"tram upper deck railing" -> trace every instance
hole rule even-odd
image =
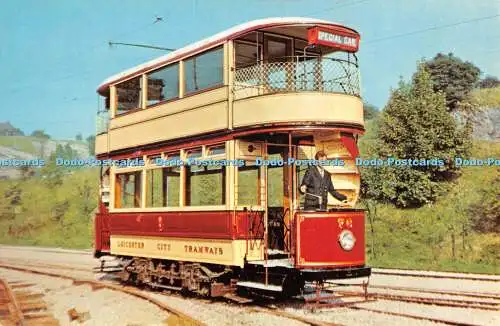
[[[273,60],[265,60],[246,66],[235,68],[233,90],[236,100],[249,97],[276,93],[297,92],[311,92],[338,93],[356,96],[360,96],[360,81],[359,68],[356,62],[342,59],[318,56],[292,56],[294,57],[273,58]]]
[[[108,132],[110,118],[109,117],[109,113],[106,111],[99,111],[96,116],[96,122],[95,120],[96,126],[96,135],[97,135]]]

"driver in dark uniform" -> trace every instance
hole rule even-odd
[[[347,197],[335,190],[331,180],[331,176],[329,172],[325,170],[323,166],[319,165],[315,166],[311,164],[308,168],[304,176],[300,187],[300,191],[305,194],[305,199],[304,210],[327,210],[328,193],[343,203],[347,203]],[[322,151],[318,151],[315,156],[315,160],[326,160],[328,156]]]

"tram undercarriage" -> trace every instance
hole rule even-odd
[[[343,280],[370,276],[370,267],[365,267],[326,269],[296,269],[288,258],[278,258],[283,255],[270,256],[267,262],[261,261],[247,262],[243,268],[220,265],[134,257],[121,257],[122,267],[119,271],[119,275],[122,282],[141,286],[148,286],[153,289],[163,289],[196,294],[201,296],[234,298],[238,295],[254,293],[262,295],[285,298],[304,294],[306,284],[313,286],[321,285],[328,280]],[[109,267],[103,262],[99,270],[104,271]]]

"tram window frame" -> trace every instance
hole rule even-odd
[[[116,91],[116,116],[124,115],[142,109],[143,90],[144,87],[143,82],[142,75],[140,75],[135,77],[119,83],[115,85]],[[123,85],[129,85],[134,81],[138,81],[139,86],[137,91],[138,91],[137,101],[137,105],[133,105],[133,107],[127,108],[123,108],[119,105],[121,104],[120,100],[124,95],[123,93],[126,92],[129,87],[123,87]],[[119,95],[121,91],[123,95]]]
[[[114,208],[118,209],[139,208],[141,207],[143,193],[142,184],[142,170],[133,170],[135,171],[121,172],[114,175],[115,180],[114,203]],[[122,176],[129,176],[129,179],[132,175],[134,177],[133,184],[133,194],[127,193],[127,184],[122,183],[126,183],[131,181],[129,180],[122,182]],[[133,199],[130,204],[126,203],[126,195],[131,195]]]
[[[180,169],[173,166],[171,167],[148,169],[146,173],[146,208],[163,207],[180,207],[180,188],[181,176]],[[155,186],[160,186],[159,199],[155,194]],[[155,184],[155,176],[158,172],[160,180],[159,184]],[[157,202],[158,198],[160,203]]]
[[[204,91],[220,87],[224,85],[224,53],[223,46],[218,46],[191,57],[184,60],[184,70],[183,74],[185,95],[192,95]],[[214,68],[220,73],[220,78],[216,81],[210,81],[206,84],[203,80],[203,84],[197,81],[201,72],[197,70],[197,64],[204,66],[208,63],[202,61],[204,57],[208,57],[215,54],[219,56],[218,61],[219,66]],[[204,72],[207,76],[214,76],[213,72],[208,73]],[[213,64],[214,60],[209,60],[210,64]]]
[[[162,67],[161,68],[147,73],[146,76],[148,85],[147,90],[147,108],[152,107],[160,104],[179,99],[180,86],[179,79],[180,70],[180,66],[179,62],[178,62]],[[155,102],[151,102],[155,100],[150,100],[150,88],[151,76],[155,74],[159,74],[162,72],[166,72],[168,78],[173,78],[176,80],[172,83],[167,83],[162,87],[168,91],[172,89],[173,95],[163,98],[161,98]],[[172,74],[176,77],[169,75],[171,69],[176,71]],[[160,91],[161,95],[163,95],[163,91]],[[160,79],[165,81],[168,79]],[[172,86],[173,83],[176,86]]]
[[[252,66],[261,63],[263,55],[263,47],[261,43],[257,43],[244,40],[235,40],[234,43],[234,66],[238,69]],[[258,51],[256,59],[254,62],[242,63],[241,64],[238,60],[238,55],[242,56],[238,49],[239,46],[257,47],[257,51]]]
[[[190,159],[194,159],[199,161],[203,161],[203,157],[207,157],[203,155],[203,147],[195,147],[185,151],[186,165],[185,164],[184,194],[185,206],[223,206],[226,202],[226,177],[227,171],[226,166],[218,165],[203,165],[191,164]],[[201,181],[195,180],[199,178],[202,180],[209,175],[215,175],[217,174],[221,174],[220,183],[206,189],[207,194],[200,193],[200,187],[192,189],[193,183],[207,184],[211,184],[209,180]],[[209,190],[211,193],[215,193],[220,189],[221,197],[207,197],[212,201],[204,201],[203,195],[207,196]],[[205,152],[207,149],[205,146]]]
[[[185,181],[185,206],[195,207],[198,206],[224,206],[226,203],[226,186],[227,170],[225,165],[214,165],[202,166],[192,165],[190,166],[186,166]],[[200,177],[201,180],[203,177],[220,174],[220,183],[207,188],[207,195],[210,193],[216,193],[220,188],[220,196],[207,197],[210,199],[203,198],[204,193],[200,193],[200,187],[192,189],[193,181],[193,177]],[[210,184],[209,180],[204,181],[200,180],[200,184]],[[198,195],[198,197],[194,199],[194,195]]]
[[[237,192],[237,206],[258,206],[262,205],[261,194],[262,170],[260,166],[255,164],[255,162],[245,161],[245,166],[238,167],[237,176],[238,187]],[[247,193],[252,193],[251,195],[252,197],[256,196],[256,198],[251,198],[257,201],[242,202],[241,198],[249,197],[251,196],[242,196],[241,191],[241,185],[242,183],[240,178],[244,174],[241,172],[247,172],[250,171],[256,171],[255,190],[254,192],[250,191]]]
[[[224,143],[218,143],[220,144],[215,144],[206,146],[206,156],[209,157],[225,157],[226,155],[226,144]],[[213,151],[219,150],[221,149],[224,151],[222,152],[216,152],[214,153]]]
[[[160,154],[155,154],[147,156],[147,164],[151,166],[157,166],[156,161],[158,159],[162,159],[162,155]]]

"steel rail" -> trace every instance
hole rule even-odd
[[[400,313],[381,310],[377,309],[367,308],[356,306],[346,307],[349,309],[365,311],[382,314],[387,314],[389,315],[402,317],[420,320],[424,320],[448,325],[459,326],[478,326],[480,325],[467,323],[457,321],[453,321],[447,320],[428,317],[408,314],[404,313]]]
[[[178,319],[176,324],[180,324],[188,326],[205,326],[206,324],[201,322],[186,314],[160,301],[142,293],[135,288],[115,285],[93,280],[85,280],[79,279],[65,275],[63,275],[20,267],[10,265],[0,262],[0,268],[2,268],[40,275],[53,277],[72,281],[74,285],[86,284],[90,285],[94,289],[106,288],[110,290],[125,293],[146,300],[159,307],[161,310],[166,311],[174,316]]]
[[[415,277],[430,278],[447,279],[451,279],[466,280],[475,281],[496,282],[500,282],[500,279],[486,278],[478,277],[462,276],[450,275],[430,274],[408,273],[395,272],[383,271],[372,271],[372,276],[373,274],[382,275],[398,276]]]

